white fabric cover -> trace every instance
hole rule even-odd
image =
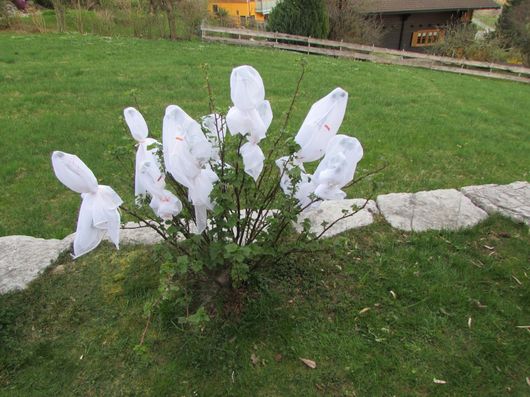
[[[357,164],[363,158],[363,149],[359,141],[355,138],[344,135],[336,135],[329,143],[323,159],[318,166],[312,177],[312,182],[316,187],[314,191],[315,195],[325,200],[335,200],[344,199],[347,195],[341,189],[353,179]]]
[[[213,188],[213,183],[219,179],[212,170],[209,162],[212,157],[213,150],[212,145],[205,136],[199,124],[189,116],[178,106],[171,105],[167,107],[163,123],[163,152],[166,169],[175,179],[179,183],[188,188],[189,199],[195,208],[197,232],[202,233],[206,227],[207,209],[214,209],[209,196]]]
[[[139,111],[132,107],[129,107],[124,110],[124,117],[133,137],[138,143],[138,148],[136,156],[135,185],[135,195],[138,197],[145,197],[147,193],[151,196],[150,206],[158,217],[165,219],[170,219],[182,211],[182,204],[178,198],[172,193],[165,189],[165,175],[161,172],[156,147],[149,149],[148,147],[159,142],[154,139],[148,138],[148,128],[144,118]]]
[[[297,160],[301,162],[309,162],[319,160],[324,154],[327,146],[331,139],[336,135],[343,120],[348,99],[348,93],[340,88],[336,88],[329,94],[313,104],[295,138],[296,143],[300,145],[301,149],[296,154]]]
[[[212,153],[212,159],[216,162],[220,162],[220,156],[219,154],[221,142],[223,142],[225,138],[227,129],[226,124],[221,115],[215,113],[202,117],[202,126],[208,140],[212,145],[213,150]]]
[[[81,194],[82,199],[74,242],[74,258],[84,255],[98,246],[106,232],[113,243],[119,248],[120,215],[118,208],[122,204],[122,200],[110,186],[98,185],[97,180],[92,172],[77,156],[55,150],[52,155],[52,164],[56,177],[67,187],[76,192]]]
[[[247,142],[242,146],[240,151],[243,161],[246,173],[256,181],[261,173],[263,168],[264,155],[258,144],[264,138],[273,118],[272,110],[269,101],[265,100],[265,91],[262,79],[258,72],[251,66],[244,65],[233,69],[230,80],[231,88],[231,98],[234,105],[229,111],[226,118],[226,122],[229,130],[232,135],[240,134],[247,137]]]
[[[137,142],[138,149],[136,154],[135,173],[135,195],[137,198],[144,197],[148,192],[147,188],[141,179],[141,167],[144,162],[149,162],[155,165],[159,168],[158,159],[156,155],[157,151],[156,147],[148,149],[151,146],[158,143],[158,141],[148,137],[148,127],[141,113],[133,107],[124,108],[124,117],[127,124],[133,137]]]
[[[276,160],[276,164],[280,170],[280,174],[282,175],[280,182],[280,186],[286,195],[293,195],[293,189],[296,189],[294,196],[299,202],[302,208],[303,208],[310,204],[311,200],[310,196],[314,191],[316,186],[314,184],[311,179],[311,175],[306,173],[302,163],[295,164],[286,156]],[[300,167],[300,180],[296,185],[296,187],[293,186],[293,182],[287,173],[295,167]]]
[[[165,189],[166,186],[164,176],[156,164],[145,161],[140,168],[140,177],[142,184],[147,190],[151,198],[150,206],[158,217],[167,220],[179,214],[182,209],[182,203],[173,193]]]

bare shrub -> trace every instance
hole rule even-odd
[[[207,4],[206,0],[181,0],[178,4],[177,13],[178,11],[178,17],[183,24],[184,32],[186,38],[190,38],[195,35],[198,35],[200,31],[200,27],[202,20],[206,17],[207,11]]]
[[[502,48],[502,42],[494,35],[490,35],[480,38],[477,37],[477,31],[473,24],[462,24],[457,23],[449,25],[445,33],[444,40],[438,42],[427,50],[432,54],[487,62],[506,62],[511,59],[517,58],[517,54],[512,51],[508,51]]]
[[[334,40],[343,40],[343,41],[369,45],[376,45],[380,43],[383,34],[381,21],[375,16],[368,16],[361,11],[365,0],[326,0],[327,9],[330,25],[329,39]]]

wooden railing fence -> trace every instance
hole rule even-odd
[[[530,83],[530,68],[517,66],[459,59],[448,57],[436,56],[422,53],[402,51],[370,46],[314,38],[287,34],[244,29],[207,26],[201,26],[202,34],[202,39],[206,41],[240,45],[267,47],[295,51],[310,54],[316,54],[348,58],[386,64],[402,65],[455,73]]]

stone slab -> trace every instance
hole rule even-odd
[[[462,187],[461,192],[467,197],[477,206],[481,208],[490,214],[499,213],[519,223],[524,223],[530,226],[530,183],[522,181],[504,185],[491,184]]]
[[[304,219],[308,219],[311,223],[311,231],[319,235],[324,229],[321,223],[325,222],[330,223],[343,216],[343,210],[352,211],[353,206],[360,208],[366,206],[354,215],[345,219],[341,220],[335,224],[322,235],[322,237],[330,237],[345,231],[370,225],[374,220],[373,215],[378,213],[377,206],[373,200],[366,201],[365,199],[349,199],[345,200],[332,200],[321,203],[319,207],[306,210],[299,217],[299,221],[295,228],[299,231],[303,229],[301,225]]]
[[[122,226],[122,230],[120,230],[120,245],[154,245],[164,240],[156,231],[151,228],[144,225],[140,226],[138,223],[133,222],[129,222]]]
[[[460,192],[454,189],[442,189],[440,190],[426,191],[415,193],[395,193],[378,196],[376,201],[380,211],[389,224],[395,228],[407,231],[448,230],[456,230],[474,226],[488,217],[487,213],[473,204],[470,199]]]
[[[70,249],[76,234],[72,233],[62,240],[50,239],[49,240],[25,236],[14,236],[0,237],[0,294],[15,290],[24,288],[52,263],[56,261],[61,253]],[[120,232],[120,245],[133,245],[140,244],[153,245],[163,240],[153,229],[146,227],[138,228],[138,224],[129,221]],[[107,237],[103,238],[108,241]]]
[[[48,240],[26,236],[8,236],[4,237],[0,237],[0,294],[5,293],[12,290],[23,289],[46,268],[57,259],[59,255],[69,247],[69,241],[52,239]]]

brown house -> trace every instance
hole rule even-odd
[[[367,14],[379,15],[383,24],[384,33],[381,45],[388,48],[412,51],[420,51],[438,41],[443,39],[444,33],[447,26],[454,23],[470,23],[474,10],[483,9],[495,9],[501,7],[493,0],[371,0],[365,2],[363,8]]]

